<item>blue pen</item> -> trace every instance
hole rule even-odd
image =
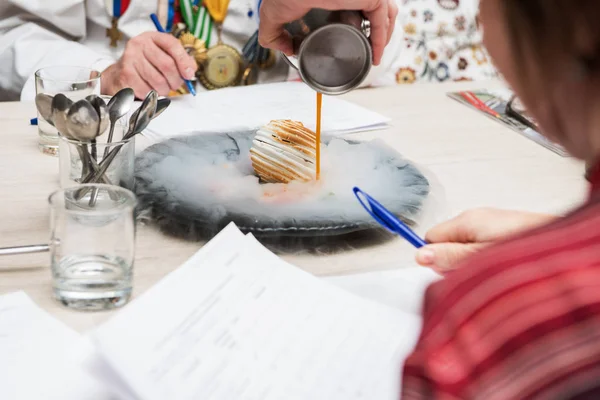
[[[30,125],[38,125],[38,120],[37,118],[34,118],[30,119]]]
[[[154,24],[157,30],[162,33],[166,33],[166,32],[160,23],[156,14],[151,14],[150,17]],[[190,93],[194,96],[196,96],[196,91],[192,84],[190,80],[188,80],[184,79],[186,85]]]
[[[356,187],[353,190],[358,200],[365,209],[376,221],[390,232],[400,235],[415,247],[418,248],[425,246],[427,243],[398,218],[378,202],[360,189]]]

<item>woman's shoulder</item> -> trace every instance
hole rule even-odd
[[[600,363],[600,336],[594,337],[600,330],[600,208],[599,203],[584,208],[556,222],[491,247],[472,257],[445,279],[431,285],[427,290],[424,308],[424,319],[421,337],[414,354],[407,364],[412,368],[426,367],[429,379],[460,394],[475,390],[484,398],[528,398],[529,390],[532,397],[546,398],[536,391],[545,378],[539,371],[546,371],[549,377],[553,374],[569,374],[580,376],[576,369],[583,354]],[[560,387],[560,381],[549,381],[547,387],[553,390]]]
[[[567,301],[564,294],[587,290],[587,284],[600,285],[600,208],[600,200],[594,204],[589,204],[565,217],[550,224],[522,234],[488,248],[470,257],[444,279],[431,285],[426,294],[424,312],[432,327],[451,313],[453,319],[466,321],[483,314],[488,318],[500,321],[508,319],[511,312],[524,309],[526,304],[543,306],[548,301]],[[600,290],[597,298],[600,303]]]

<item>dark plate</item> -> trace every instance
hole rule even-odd
[[[216,164],[230,162],[238,162],[250,176],[253,172],[248,157],[254,132],[237,132],[229,134],[220,133],[194,135],[175,138],[156,144],[148,148],[137,157],[135,166],[136,186],[135,191],[139,201],[141,215],[154,222],[165,233],[190,240],[208,240],[232,221],[243,231],[251,233],[262,241],[274,243],[280,242],[297,243],[300,247],[320,245],[333,240],[351,241],[387,237],[373,219],[353,200],[346,197],[343,204],[336,204],[336,198],[326,199],[328,203],[320,215],[318,209],[308,217],[306,210],[297,212],[288,204],[261,204],[254,200],[247,200],[247,207],[240,207],[239,199],[230,204],[219,199],[207,198],[206,193],[201,200],[189,192],[185,194],[179,189],[173,194],[173,180],[183,178],[186,187],[197,185],[205,177],[192,174],[185,177],[168,178],[164,174],[164,162],[182,162],[192,160],[202,160]],[[382,142],[355,142],[346,140],[351,149],[359,150],[361,146],[375,146],[377,156],[374,165],[364,167],[373,169],[374,180],[379,171],[393,171],[392,178],[384,193],[368,192],[375,198],[381,201],[388,209],[411,225],[419,213],[430,188],[428,181],[418,169]],[[369,183],[359,180],[352,183],[361,188]]]

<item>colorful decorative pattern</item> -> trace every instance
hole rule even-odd
[[[398,29],[402,29],[404,36],[403,46],[392,67],[396,83],[403,84],[417,82],[427,82],[462,81],[488,79],[496,76],[496,71],[482,43],[482,33],[479,25],[478,0],[402,0]],[[406,71],[412,71],[411,75]]]

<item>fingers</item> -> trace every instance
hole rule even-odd
[[[119,89],[119,80],[114,78],[119,74],[119,67],[117,63],[111,65],[104,70],[101,75],[100,81],[101,87],[101,94],[106,95],[113,96]]]
[[[161,96],[167,96],[171,88],[167,80],[156,67],[152,65],[149,61],[145,59],[141,59],[135,63],[135,67],[138,73],[143,80],[153,89]]]
[[[179,41],[171,35],[164,33],[152,33],[151,37],[154,43],[172,58],[176,66],[180,76],[186,79],[192,79],[197,69],[197,65],[195,61],[185,50]]]
[[[386,44],[389,44],[393,34],[398,13],[398,7],[395,1],[396,0],[390,0],[388,3],[388,33],[387,40]]]
[[[295,20],[301,17],[309,11],[311,7],[308,7],[301,2],[286,2],[278,5],[276,1],[264,0],[260,10],[259,42],[262,47],[283,51],[286,55],[293,55],[292,39],[284,29],[284,24]]]
[[[274,50],[278,50],[289,56],[293,55],[293,47],[292,40],[287,32],[282,29],[284,28],[279,28],[278,30],[270,31],[265,32],[259,31],[259,42],[261,46],[266,48],[270,48]]]
[[[380,64],[384,49],[389,40],[389,36],[394,24],[390,22],[389,5],[395,0],[332,0],[318,7],[334,10],[362,10],[364,15],[370,22],[371,30],[371,34],[370,38],[373,49],[373,64],[378,65]],[[317,4],[323,2],[320,0],[312,0]]]
[[[467,212],[435,226],[426,233],[425,240],[430,243],[442,243],[447,242],[468,243],[477,241],[477,236],[478,228],[481,222],[472,212]]]
[[[388,12],[388,0],[381,0],[374,3],[374,10],[364,12],[365,16],[369,19],[371,27],[371,36],[370,38],[373,49],[373,64],[378,65],[380,64],[383,52],[388,40],[388,33],[390,29],[390,22]]]
[[[141,72],[136,68],[134,60],[139,59],[133,54],[127,54],[127,50],[118,62],[119,70],[116,71],[117,75],[114,80],[120,83],[120,88],[129,87],[133,89],[136,98],[143,99],[152,88],[144,79],[140,74]]]
[[[183,81],[174,60],[166,53],[158,47],[150,48],[143,48],[143,53],[145,57],[154,68],[150,72],[151,76],[147,80],[160,95],[165,96],[169,93],[169,90],[176,90],[183,85]],[[157,74],[161,75],[162,79],[156,76],[154,76]],[[161,86],[155,86],[155,84]]]
[[[141,99],[145,98],[148,93],[153,89],[142,77],[138,71],[134,69],[132,72],[128,73],[125,77],[128,83],[127,86],[132,88],[137,99]]]
[[[126,87],[132,88],[137,98],[143,98],[153,89],[161,96],[167,96],[171,90],[176,90],[183,84],[182,71],[186,73],[186,77],[193,77],[197,68],[195,60],[189,56],[179,41],[170,35],[153,32],[148,32],[131,39],[127,44],[125,50],[119,61],[105,70],[101,79],[103,93],[113,94],[117,90]]]
[[[331,10],[362,10],[364,15],[371,22],[371,41],[373,49],[373,63],[376,65],[380,64],[384,49],[391,38],[398,10],[395,0],[331,0],[324,3],[320,0],[294,1],[263,0],[260,12],[259,43],[264,47],[280,50],[289,55],[293,54],[293,46],[290,38],[283,28],[284,24],[300,18],[308,12],[311,8],[316,7]]]
[[[535,213],[485,208],[479,208],[462,213],[457,217],[438,225],[430,230],[426,235],[426,240],[431,243],[452,242],[464,243],[497,241],[535,227],[549,223],[555,220],[556,216]]]
[[[419,249],[416,253],[415,259],[419,265],[431,268],[437,272],[444,273],[455,269],[458,264],[474,253],[486,246],[485,244],[472,244],[450,243],[441,243],[437,244],[430,244]]]

